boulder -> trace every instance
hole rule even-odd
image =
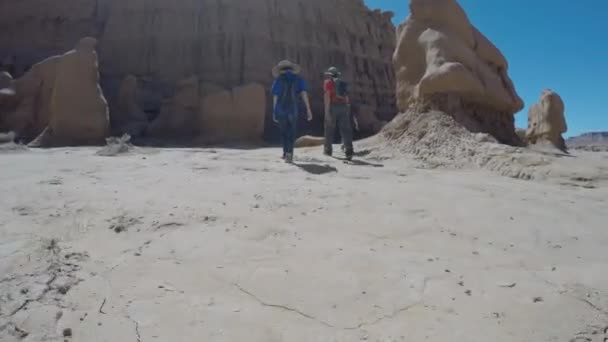
[[[5,71],[0,71],[0,89],[4,89],[10,87],[13,81],[13,78],[10,73],[9,73]]]
[[[117,135],[127,134],[132,137],[138,137],[144,133],[148,124],[147,117],[144,111],[142,110],[137,102],[137,94],[138,86],[136,77],[132,75],[128,75],[122,82],[120,86],[116,107],[111,114],[111,120],[114,133]]]
[[[322,146],[325,142],[325,138],[323,137],[319,137],[307,135],[306,135],[299,137],[295,142],[295,147],[299,148],[308,147]]]
[[[177,83],[174,96],[163,101],[159,116],[147,127],[147,136],[158,138],[167,138],[175,140],[181,140],[191,138],[197,134],[196,121],[200,103],[199,92],[199,80],[197,76],[192,76],[182,80]]]
[[[7,72],[0,72],[0,122],[2,121],[2,117],[11,109],[9,108],[13,106],[16,99],[16,93],[13,86],[13,79],[11,75]],[[1,123],[0,125],[0,132],[1,130]]]
[[[266,92],[264,87],[259,84],[250,84],[235,88],[231,91],[225,91],[216,92],[203,98],[201,102],[199,122],[202,141],[208,143],[241,142],[260,142],[263,137],[266,112]]]
[[[48,126],[51,114],[50,110],[52,94],[55,80],[57,64],[60,58],[59,56],[53,56],[42,61],[36,64],[24,75],[12,83],[15,90],[17,104],[15,110],[8,114],[5,120],[5,124],[15,131],[20,138],[26,141],[30,141],[35,138]]]
[[[50,99],[47,112],[49,116],[47,127],[31,145],[38,147],[81,145],[91,145],[102,144],[109,131],[109,123],[108,106],[100,88],[97,55],[95,49],[98,40],[88,37],[80,40],[75,49],[64,54],[55,60],[54,81],[50,87]]]
[[[410,15],[404,23],[399,26],[397,33],[397,45],[393,58],[397,83],[397,106],[402,113],[416,106],[421,113],[432,109],[447,113],[470,131],[489,133],[501,142],[516,145],[520,144],[514,125],[514,114],[523,108],[523,102],[516,92],[508,74],[508,63],[500,51],[481,33],[471,24],[466,14],[456,0],[410,0]]]
[[[552,90],[547,89],[542,92],[539,102],[533,105],[528,112],[528,128],[526,132],[526,139],[531,144],[537,144],[548,143],[564,151],[566,150],[566,145],[562,136],[567,130],[567,125],[564,114],[565,108],[564,103],[560,96]]]

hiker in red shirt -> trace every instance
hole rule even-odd
[[[354,154],[352,141],[353,137],[350,115],[350,100],[348,94],[347,83],[340,78],[341,74],[339,70],[335,67],[330,67],[325,74],[327,78],[324,83],[325,122],[325,139],[324,154],[329,156],[333,155],[332,146],[334,139],[335,126],[338,125],[343,142],[345,155],[347,160],[351,160]]]

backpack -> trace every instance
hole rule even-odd
[[[348,96],[348,83],[339,78],[334,78],[333,80],[335,85],[336,97],[338,100],[342,101],[346,101],[346,97]]]
[[[288,110],[297,106],[296,100],[295,89],[295,83],[296,83],[295,79],[289,80],[284,77],[280,77],[280,81],[282,85],[282,92],[279,96],[277,103],[283,111]]]

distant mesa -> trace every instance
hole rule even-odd
[[[572,137],[566,140],[566,145],[571,149],[591,151],[608,151],[608,131],[603,132],[599,131],[597,132],[592,132],[584,133],[578,136]]]

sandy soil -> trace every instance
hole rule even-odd
[[[95,156],[95,148],[18,151],[0,154],[0,341],[261,341],[601,341],[608,336],[608,188],[603,182],[587,187],[544,181],[523,181],[480,170],[425,169],[409,159],[383,160],[361,156],[352,164],[321,156],[318,149],[299,151],[295,165],[287,165],[278,158],[279,150],[145,149],[114,157]],[[608,164],[608,154],[579,155],[578,164],[591,157]]]

